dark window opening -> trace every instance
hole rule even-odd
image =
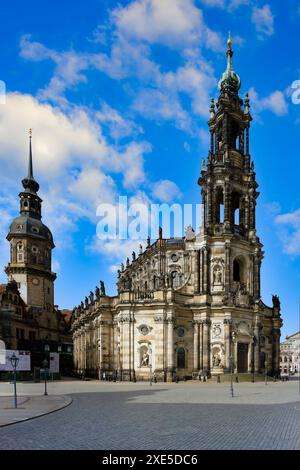
[[[237,282],[241,282],[241,273],[240,264],[238,260],[234,260],[233,267],[233,281]]]
[[[185,349],[182,347],[181,347],[177,349],[177,368],[180,369],[185,368]]]

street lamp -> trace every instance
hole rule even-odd
[[[149,385],[152,386],[152,351],[153,350],[149,349],[149,354],[150,352],[149,359],[150,363],[149,364],[150,377],[149,378]]]
[[[10,361],[13,369],[14,375],[14,408],[17,408],[17,399],[16,382],[16,371],[19,361],[19,359],[14,352],[10,358]]]
[[[47,390],[47,377],[48,363],[47,359],[44,359],[43,361],[44,377],[44,384],[45,386],[44,391],[44,395],[46,396],[48,395]]]
[[[265,385],[269,384],[268,383],[267,380],[267,360],[268,356],[266,352],[265,357]]]

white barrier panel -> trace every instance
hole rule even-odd
[[[16,370],[19,371],[30,371],[31,369],[31,358],[30,353],[29,351],[7,350],[5,352],[5,364],[0,364],[0,371],[12,371],[14,370],[11,363],[10,359],[13,355],[14,354],[19,359]]]
[[[5,344],[3,340],[0,340],[0,365],[6,363],[6,351]]]
[[[49,372],[52,373],[59,373],[59,353],[56,353],[52,352],[54,353],[50,353],[50,359]]]

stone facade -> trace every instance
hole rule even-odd
[[[152,245],[148,239],[146,249],[137,255],[133,253],[131,262],[127,258],[126,267],[122,266],[118,276],[118,296],[108,297],[103,289],[98,288],[79,306],[74,309],[72,324],[75,368],[88,374],[116,374],[124,380],[147,379],[153,373],[158,380],[171,380],[176,376],[195,377],[233,372],[245,373],[266,371],[271,374],[278,374],[281,319],[279,298],[273,295],[273,307],[266,306],[261,299],[260,288],[260,272],[263,256],[262,245],[256,232],[256,200],[258,196],[254,165],[249,152],[250,107],[248,95],[243,102],[238,93],[241,83],[239,78],[232,68],[232,47],[229,39],[227,54],[227,68],[219,83],[220,94],[217,104],[211,102],[209,126],[211,139],[207,162],[203,161],[201,175],[198,182],[201,186],[202,204],[202,225],[198,234],[189,226],[183,238],[164,239],[161,229],[158,238]]]
[[[300,332],[291,335],[286,337],[286,341],[280,344],[280,370],[281,374],[299,374],[300,370]]]

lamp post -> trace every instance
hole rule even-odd
[[[44,359],[43,363],[44,375],[44,386],[45,384],[44,391],[44,396],[47,396],[48,395],[47,390],[47,377],[48,363],[47,359]]]
[[[48,395],[47,390],[47,373],[49,365],[49,362],[46,357],[44,358],[42,365],[43,365],[44,373],[44,386],[45,384],[44,391],[44,395],[46,396]],[[44,349],[45,353],[49,355],[50,350],[50,346],[47,344],[45,344]]]
[[[13,369],[14,375],[14,408],[17,408],[17,398],[16,381],[16,371],[19,361],[19,359],[14,352],[10,358],[10,361]]]
[[[150,374],[149,381],[149,385],[152,386],[152,351],[149,347],[149,368]]]
[[[267,371],[268,373],[267,368],[267,360],[268,356],[266,352],[265,357],[265,385],[266,385],[268,384],[267,379]]]

